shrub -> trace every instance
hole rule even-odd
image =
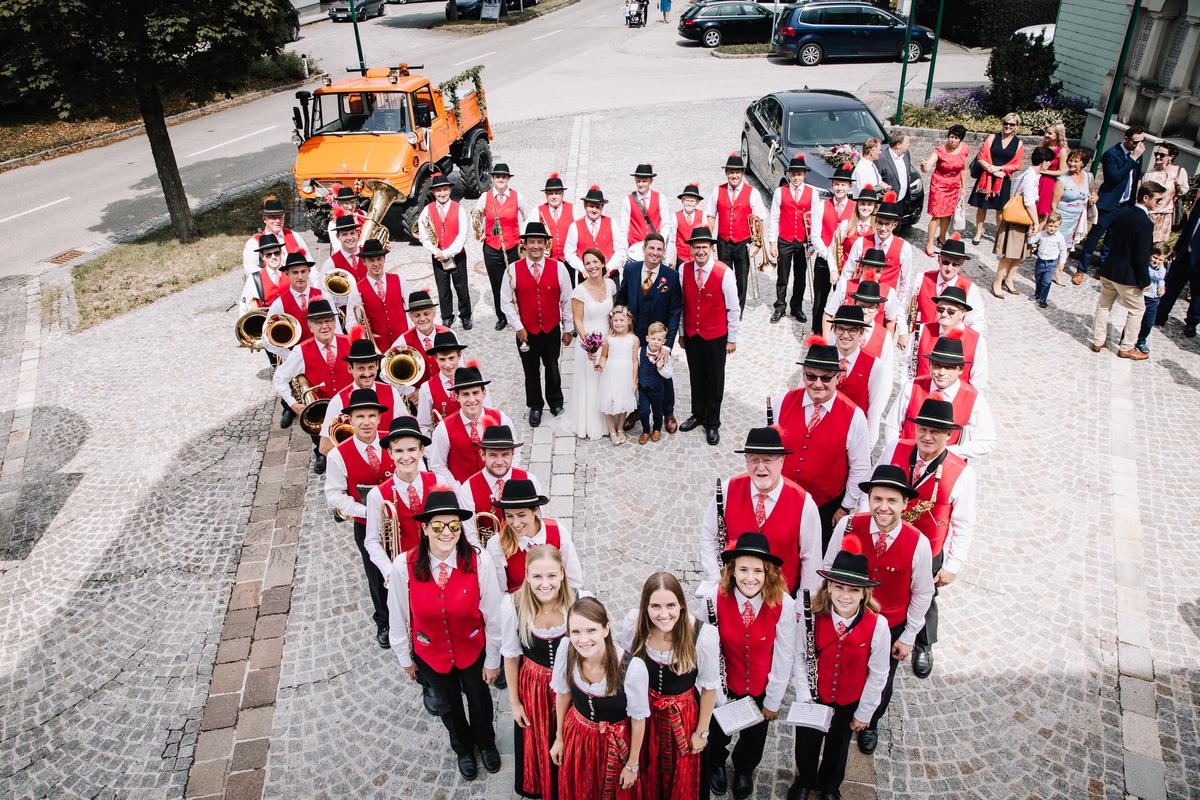
[[[307,78],[303,61],[297,53],[289,51],[282,51],[272,56],[267,56],[260,59],[251,66],[249,76],[252,80],[259,80],[273,82],[284,82],[300,80]]]
[[[1014,111],[1037,109],[1043,105],[1039,98],[1056,98],[1063,84],[1052,79],[1057,65],[1054,58],[1053,44],[1044,42],[1041,37],[1030,40],[1022,36],[1008,39],[994,48],[985,71],[991,82],[991,93],[987,105],[990,113],[1001,116]]]
[[[1060,0],[946,0],[941,33],[946,39],[971,47],[992,47],[1010,38],[1015,30],[1031,25],[1053,23],[1057,18]],[[939,0],[916,0],[916,18],[918,23],[933,29],[936,23]]]

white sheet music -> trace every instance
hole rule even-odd
[[[764,719],[760,710],[752,698],[748,696],[714,709],[713,716],[726,734],[731,736],[736,732],[751,727]]]
[[[806,727],[828,732],[833,714],[832,707],[812,702],[795,701],[791,706],[786,721],[789,725]]]

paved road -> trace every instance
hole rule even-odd
[[[612,0],[585,0],[534,21],[476,37],[425,30],[420,27],[443,14],[441,2],[389,7],[389,16],[360,25],[365,55],[369,64],[423,63],[429,76],[440,81],[468,66],[483,62],[491,116],[497,126],[533,118],[670,101],[701,101],[754,95],[805,84],[865,92],[897,88],[900,64],[887,62],[829,64],[810,70],[760,59],[718,60],[701,47],[680,41],[672,25],[651,23],[644,31],[624,28],[620,6]],[[0,174],[0,195],[37,198],[43,210],[22,217],[0,216],[0,231],[10,256],[0,267],[0,277],[36,274],[51,268],[45,260],[73,248],[88,249],[119,232],[166,213],[146,138],[136,138]],[[290,128],[292,95],[284,93],[172,127],[171,136],[189,198],[194,204],[228,189],[290,168],[295,161]],[[357,63],[351,26],[326,21],[304,28],[304,37],[289,48],[316,58],[334,75]],[[947,45],[940,58],[938,74],[954,82],[983,81],[986,58]],[[927,62],[909,71],[913,92],[924,86]],[[695,124],[712,124],[701,114]]]

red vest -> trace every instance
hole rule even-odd
[[[696,335],[705,340],[711,340],[728,335],[728,319],[722,285],[726,267],[722,262],[714,260],[705,284],[702,288],[697,287],[694,262],[688,261],[680,266],[684,299],[683,320],[684,336],[689,337]]]
[[[380,300],[375,288],[374,281],[368,277],[357,281],[357,287],[365,313],[377,346],[381,352],[386,351],[409,327],[409,321],[405,312],[405,298],[399,274],[385,273],[383,277],[385,290],[385,300]]]
[[[419,551],[415,548],[406,554],[408,564],[410,621],[413,653],[438,673],[445,674],[456,667],[466,668],[475,662],[486,646],[477,557],[473,551],[469,557],[474,571],[467,573],[461,564],[451,571],[445,587],[439,589],[434,572],[428,581],[418,581],[415,577],[415,565]]]
[[[360,453],[355,444],[356,437],[352,436],[337,446],[347,469],[347,492],[357,503],[365,503],[365,496],[359,496],[358,485],[378,486],[393,475],[393,463],[390,455],[385,448],[380,447],[377,439],[375,445],[380,449],[380,472],[374,471]],[[365,524],[365,518],[359,517],[353,521],[360,524]]]
[[[496,508],[493,504],[494,499],[490,487],[481,469],[470,477],[466,483],[471,493],[476,514],[485,511],[495,514],[502,522],[504,518],[502,510]],[[512,467],[510,476],[507,480],[515,479],[523,480],[528,478],[528,472]],[[483,525],[483,521],[477,521],[477,526],[482,526],[491,531],[490,525]]]
[[[485,233],[484,243],[496,250],[518,247],[520,240],[520,233],[518,220],[519,204],[517,192],[510,189],[507,193],[507,199],[502,203],[493,190],[489,190],[486,196],[484,229]],[[500,225],[500,235],[495,235],[493,231],[498,210]],[[500,245],[502,237],[504,246]]]
[[[697,208],[693,213],[693,221],[688,222],[684,210],[677,211],[675,215],[676,222],[675,241],[677,253],[676,263],[680,265],[692,259],[691,249],[687,242],[691,236],[692,230],[696,227],[701,227],[706,224],[705,215],[701,209]]]
[[[413,384],[414,388],[419,391],[420,386],[429,381],[431,377],[439,372],[436,356],[427,352],[423,341],[426,337],[414,326],[403,333],[403,340],[422,354],[425,360],[425,370],[420,380]],[[437,333],[448,331],[447,326],[435,325],[432,333],[428,336],[431,346]]]
[[[593,238],[585,216],[575,221],[577,236],[576,256],[580,258],[586,249],[593,247],[597,249],[605,256],[606,262],[611,260],[615,251],[611,217],[600,216],[598,234]]]
[[[818,658],[818,693],[822,702],[846,705],[857,702],[861,697],[869,671],[868,666],[870,647],[879,615],[865,609],[862,618],[844,638],[839,639],[830,613],[822,614],[814,618],[814,643],[820,654]]]
[[[273,281],[270,277],[269,271],[265,268],[259,268],[259,281],[262,290],[261,294],[262,308],[267,308],[283,293],[287,293],[290,288],[290,280],[285,273],[280,272],[278,282]]]
[[[862,352],[876,359],[881,358],[888,334],[884,307],[882,304],[877,311],[869,337],[860,345]]]
[[[899,439],[914,439],[916,426],[911,421],[919,412],[921,406],[932,392],[932,379],[929,375],[915,379],[912,385],[910,399],[904,421],[900,430]],[[964,428],[969,422],[978,393],[976,389],[959,379],[958,389],[952,401],[954,423]],[[946,444],[955,446],[961,438],[961,430],[953,430]]]
[[[332,253],[331,258],[335,267],[347,271],[354,277],[355,281],[359,281],[365,278],[367,274],[366,268],[361,257],[355,255],[353,260],[349,259],[340,248]]]
[[[523,551],[518,548],[512,555],[506,558],[506,570],[507,586],[506,591],[511,594],[517,590],[523,582],[525,578],[526,561],[527,551]],[[546,518],[542,518],[542,522],[546,535],[546,544],[561,548],[561,536],[559,527],[556,521]]]
[[[937,557],[942,551],[945,541],[949,534],[952,508],[950,495],[956,481],[967,464],[964,460],[949,452],[932,476],[927,469],[926,476],[916,488],[919,496],[907,504],[906,511],[913,509],[921,502],[933,499],[934,505],[921,515],[911,524],[929,539],[933,557]],[[908,470],[910,456],[915,446],[914,440],[898,440],[890,463]],[[940,481],[936,474],[940,469]],[[934,498],[935,486],[938,495]]]
[[[539,217],[551,235],[551,248],[548,253],[549,257],[556,261],[565,261],[564,249],[567,234],[574,221],[572,204],[565,202],[560,207],[558,219],[556,223],[548,203],[540,205],[538,211]]]
[[[458,412],[461,407],[456,395],[445,389],[438,373],[431,377],[426,383],[432,401],[431,406],[432,410],[437,411],[444,419]]]
[[[751,188],[743,183],[743,188],[736,200],[731,200],[728,184],[723,184],[718,188],[716,201],[718,230],[717,234],[720,239],[736,243],[744,241],[750,237],[750,233],[748,219],[751,214],[750,196]]]
[[[853,515],[846,534],[857,538],[868,561],[870,578],[881,582],[873,591],[873,596],[881,607],[880,614],[886,618],[889,628],[905,623],[911,595],[912,564],[920,533],[917,529],[908,523],[902,522],[895,539],[880,558],[876,557],[874,540],[871,533],[871,516],[868,512]]]
[[[736,537],[747,531],[760,531],[770,540],[771,552],[783,558],[782,570],[789,592],[794,592],[799,585],[800,573],[800,525],[806,494],[800,486],[785,478],[779,499],[761,527],[758,525],[754,510],[756,497],[749,475],[745,474],[730,479],[725,508],[726,529],[733,534],[725,549],[733,549],[736,545]]]
[[[919,342],[919,357],[917,361],[916,378],[925,377],[930,375],[929,363],[925,356],[931,353],[937,341],[942,336],[940,326],[936,321],[922,326]],[[962,339],[963,357],[966,362],[959,377],[960,381],[970,383],[972,367],[979,338],[978,332],[968,326],[963,325],[961,329],[963,335]]]
[[[849,228],[848,236],[843,240],[843,246],[842,263],[838,265],[840,270],[844,266],[855,243],[860,239],[864,239],[862,250],[863,255],[869,249],[877,247],[877,239],[875,233],[860,234],[858,231],[856,218],[852,218],[853,223]]]
[[[472,443],[466,424],[461,414],[454,414],[443,421],[448,439],[448,451],[446,459],[447,469],[458,483],[466,482],[470,477],[483,468],[483,459],[481,450]],[[487,426],[501,424],[501,412],[486,407],[477,423],[478,434],[481,439]]]
[[[290,288],[280,293],[281,304],[284,312],[296,318],[300,324],[301,334],[300,343],[310,340],[313,336],[308,326],[307,305],[302,309]],[[321,298],[323,293],[318,289],[311,287],[308,290],[308,303]]]
[[[428,215],[437,238],[437,248],[446,251],[459,235],[459,213],[460,207],[458,203],[452,200],[447,203],[446,219],[442,221],[436,201],[428,205]]]
[[[638,207],[637,193],[633,192],[630,196],[630,216],[628,234],[628,245],[643,241],[646,235],[651,232],[641,211]],[[654,227],[655,232],[662,233],[661,210],[662,206],[661,195],[657,192],[651,190],[645,206],[645,211]]]
[[[407,552],[417,547],[420,536],[419,524],[413,520],[413,515],[422,511],[429,494],[438,483],[438,478],[434,473],[421,471],[420,475],[422,486],[422,493],[419,508],[409,509],[407,491],[402,495],[397,493],[397,487],[394,480],[389,480],[379,488],[383,500],[395,504],[399,526],[399,552]]]
[[[878,356],[868,353],[861,348],[854,365],[838,385],[838,394],[847,398],[863,411],[864,415],[868,414],[869,398],[869,381],[873,366]],[[884,328],[877,324],[873,333],[873,338]]]
[[[809,492],[818,506],[835,499],[843,493],[849,473],[849,463],[846,448],[847,439],[855,408],[854,404],[839,394],[835,395],[832,411],[825,414],[813,430],[809,432],[803,403],[804,389],[788,391],[782,402],[777,422],[783,445],[794,452],[785,457],[784,474]]]
[[[764,694],[771,666],[776,635],[776,627],[782,612],[782,603],[773,607],[763,602],[750,628],[745,627],[736,595],[718,593],[716,602],[718,617],[718,632],[726,669],[726,688],[733,694],[758,696]]]
[[[304,252],[300,245],[298,240],[292,230],[285,227],[282,229],[283,245],[283,249],[287,254],[299,252]],[[268,232],[264,230],[254,235],[256,245],[261,244],[261,237]]]
[[[780,193],[780,214],[778,234],[778,240],[792,242],[803,242],[807,240],[809,232],[806,217],[811,212],[815,191],[809,186],[805,185],[801,187],[801,201],[796,201],[793,197],[792,187],[790,183],[776,190]]]
[[[853,219],[856,204],[848,199],[840,215],[832,199],[827,199],[823,208],[822,223],[822,240],[827,247],[832,245],[835,233],[839,224],[847,220]],[[843,258],[848,251],[849,243],[843,242]]]
[[[898,288],[901,276],[902,268],[900,260],[900,255],[905,242],[897,236],[893,235],[892,240],[885,252],[885,262],[887,266],[883,269],[878,281],[882,285],[887,285],[893,288]]]
[[[937,294],[937,282],[939,271],[935,269],[925,272],[918,288],[918,302],[917,323],[924,324],[937,321],[936,304],[933,299]],[[959,287],[966,293],[972,285],[972,282],[960,273],[950,285]]]
[[[349,340],[347,336],[338,334],[333,338],[337,357],[332,372],[317,342],[312,338],[300,345],[304,360],[304,376],[311,386],[320,386],[315,397],[330,399],[340,390],[353,382],[345,357],[349,354]]]
[[[393,418],[398,412],[397,405],[403,403],[402,396],[396,393],[391,385],[381,381],[376,381],[371,389],[376,392],[378,401],[382,405],[387,406],[387,410],[380,412],[379,431],[388,431]],[[344,409],[349,403],[352,392],[357,388],[356,384],[352,383],[342,388],[338,393]],[[401,417],[407,413],[402,407],[399,411]]]
[[[536,284],[527,259],[519,259],[512,267],[515,277],[515,293],[521,322],[526,331],[533,334],[550,333],[561,325],[560,301],[559,264],[551,259],[545,259],[539,280]]]

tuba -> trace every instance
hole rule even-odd
[[[487,542],[495,535],[497,534],[502,526],[502,522],[495,513],[487,511],[476,512],[474,520],[476,525],[477,535],[481,547],[486,547]],[[484,525],[485,521],[488,525]]]
[[[372,193],[360,234],[360,242],[374,237],[386,248],[390,239],[390,233],[387,227],[383,224],[383,220],[390,206],[397,201],[403,202],[406,198],[405,194],[384,180],[373,179],[365,181],[365,185]]]
[[[393,347],[383,354],[380,366],[380,378],[385,382],[393,386],[402,387],[414,385],[420,381],[424,375],[426,366],[424,356],[417,350],[411,346]]]
[[[397,510],[394,502],[383,500],[381,510],[380,534],[385,553],[389,562],[394,561],[400,554],[400,534]]]
[[[266,308],[255,308],[240,316],[235,325],[235,335],[241,347],[245,347],[254,350],[263,350],[262,336],[267,317]]]
[[[281,313],[265,319],[265,338],[269,343],[278,348],[285,349],[293,347],[302,338],[302,332],[299,320],[287,313]]]
[[[323,276],[323,287],[326,292],[331,295],[340,298],[348,296],[354,283],[354,279],[352,275],[345,270],[338,268],[333,268]]]
[[[298,416],[299,425],[307,433],[314,436],[320,433],[329,401],[325,399],[316,397],[317,390],[322,387],[324,383],[312,386],[302,374],[296,378],[290,383],[293,395],[304,407]]]

